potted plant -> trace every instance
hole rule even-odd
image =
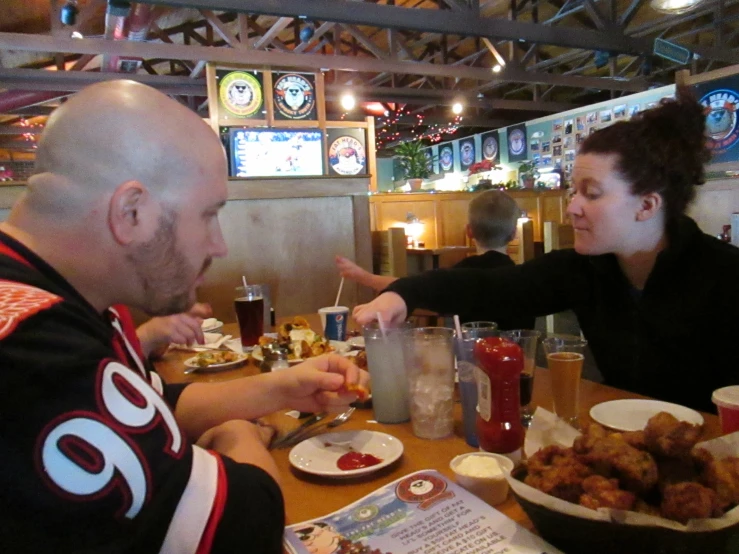
[[[434,161],[426,155],[426,146],[420,141],[410,141],[399,144],[395,149],[393,153],[397,157],[412,190],[420,190],[424,179],[429,177],[431,173],[430,165]]]
[[[536,179],[539,175],[539,173],[533,161],[525,160],[519,163],[518,173],[520,182],[522,187],[528,189],[533,189],[535,185]]]

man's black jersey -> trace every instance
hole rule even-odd
[[[234,462],[228,458],[193,445],[179,427],[172,412],[184,385],[165,385],[143,357],[128,310],[116,305],[100,315],[56,270],[9,236],[0,232],[0,552],[200,553],[213,552],[280,552],[285,513],[281,493],[275,481],[259,467]]]

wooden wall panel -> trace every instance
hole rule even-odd
[[[439,221],[441,241],[440,246],[463,246],[467,245],[467,239],[465,231],[467,221],[469,203],[472,197],[457,199],[449,199],[439,203]]]
[[[335,197],[250,200],[232,200],[227,203],[220,218],[229,253],[226,258],[215,260],[199,293],[199,299],[212,303],[216,316],[224,321],[236,321],[233,306],[234,287],[239,286],[242,273],[252,283],[266,283],[270,285],[273,305],[278,316],[301,313],[309,313],[334,302],[340,279],[334,263],[334,255],[339,253],[356,260],[354,211],[352,196]],[[357,285],[345,281],[341,301],[342,305],[356,305]],[[369,244],[369,228],[366,240]]]
[[[424,225],[424,229],[418,240],[424,242],[427,248],[436,248],[439,243],[436,226],[437,219],[436,206],[436,202],[431,199],[423,200],[419,199],[411,201],[389,202],[383,202],[376,205],[377,215],[376,225],[378,225],[380,230],[385,230],[391,227],[398,227],[405,223],[407,218],[407,213],[413,213]]]

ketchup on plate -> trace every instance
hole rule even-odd
[[[519,345],[510,341],[496,337],[487,337],[477,341],[474,350],[479,366],[477,378],[478,382],[478,412],[476,420],[479,444],[484,451],[505,454],[516,452],[523,445],[524,431],[520,416],[520,374],[523,369],[523,353]]]
[[[370,454],[366,454],[355,451],[350,451],[340,457],[337,461],[338,468],[342,470],[351,470],[369,467],[376,465],[383,461],[379,458]]]

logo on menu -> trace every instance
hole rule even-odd
[[[498,142],[495,137],[491,136],[485,139],[482,146],[483,155],[486,160],[493,161],[497,158],[498,152]]]
[[[511,132],[509,139],[509,149],[511,154],[515,155],[519,155],[523,153],[525,148],[525,137],[523,132],[519,129],[516,129]]]
[[[285,117],[291,119],[301,119],[310,115],[315,107],[315,94],[313,84],[305,77],[298,74],[287,74],[280,77],[274,84],[274,96],[275,106],[280,113]]]
[[[359,140],[351,136],[340,136],[332,142],[329,148],[329,161],[331,166],[336,173],[343,175],[354,175],[358,174],[364,170],[366,162],[365,148]]]
[[[719,89],[710,92],[704,96],[700,100],[706,114],[706,126],[709,137],[709,145],[715,154],[722,154],[735,146],[739,140],[739,123],[737,119],[737,110],[739,102],[739,92],[727,89]]]
[[[244,117],[253,115],[261,108],[263,99],[261,87],[258,79],[253,75],[249,73],[240,71],[235,71],[229,73],[221,79],[219,87],[219,96],[223,105],[227,110],[235,115]]]

